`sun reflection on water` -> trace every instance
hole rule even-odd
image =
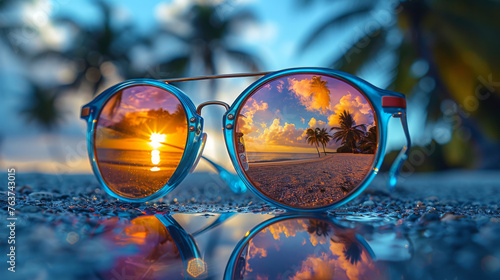
[[[151,142],[149,142],[149,144],[153,149],[151,152],[151,161],[153,165],[158,165],[160,162],[160,152],[158,149],[163,144],[161,143],[166,141],[166,135],[164,134],[156,133],[152,133],[150,137]],[[161,169],[157,166],[155,166],[150,169],[153,172],[158,171]]]

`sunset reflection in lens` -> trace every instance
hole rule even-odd
[[[235,136],[237,158],[247,177],[257,190],[274,201],[298,208],[317,208],[331,205],[343,199],[356,189],[371,170],[378,146],[378,132],[376,120],[372,106],[361,92],[346,82],[326,75],[310,74],[295,74],[281,77],[273,80],[260,87],[247,98],[238,115]]]
[[[119,218],[111,218],[100,225],[105,228],[106,232],[102,236],[111,252],[115,252],[118,256],[109,263],[109,268],[103,263],[103,268],[98,274],[105,279],[186,279],[184,265],[181,254],[178,247],[166,227],[154,216],[144,216],[133,219],[130,223],[120,224]]]
[[[183,155],[187,137],[187,125],[186,114],[179,100],[171,93],[163,89],[152,86],[131,86],[118,92],[106,102],[97,120],[94,143],[97,164],[102,177],[110,189],[121,196],[128,198],[143,198],[153,194],[165,186],[175,171]]]
[[[347,229],[341,228],[329,221],[312,217],[306,218],[291,218],[275,222],[253,235],[238,253],[235,266],[232,268],[231,279],[339,279],[384,279],[388,276],[382,266],[375,263],[359,238],[354,229]]]

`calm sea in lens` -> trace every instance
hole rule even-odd
[[[247,152],[247,156],[249,160],[249,162],[266,162],[281,161],[292,160],[311,159],[318,158],[318,157],[317,153],[282,153],[262,152]]]
[[[156,165],[152,163],[152,158],[151,151],[143,150],[130,150],[108,149],[99,149],[98,154],[98,161],[113,164],[117,164],[121,165],[126,164],[141,166],[152,166]],[[172,164],[176,165],[182,156],[183,152],[167,152],[161,151],[159,155],[160,161],[158,166],[168,166]]]

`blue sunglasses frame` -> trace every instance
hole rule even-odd
[[[348,202],[363,192],[378,172],[383,160],[386,151],[388,124],[391,117],[400,118],[407,142],[394,161],[389,172],[388,186],[391,191],[395,188],[399,173],[408,155],[411,142],[408,130],[406,115],[406,100],[403,94],[378,88],[355,76],[347,73],[326,68],[294,68],[272,72],[223,75],[161,80],[143,79],[128,80],[109,88],[82,107],[81,118],[87,121],[87,142],[88,152],[94,174],[107,193],[113,197],[129,202],[139,203],[153,200],[162,197],[175,188],[195,167],[199,159],[203,158],[211,164],[230,188],[236,193],[242,193],[249,189],[260,198],[269,203],[291,211],[309,212],[322,211],[338,207]],[[275,201],[257,190],[251,183],[237,159],[235,137],[236,118],[248,98],[263,85],[275,79],[294,74],[315,74],[329,76],[343,81],[358,89],[370,102],[375,113],[378,130],[378,145],[372,167],[369,173],[354,191],[342,199],[330,205],[314,208],[297,208]],[[168,91],[178,98],[185,111],[188,125],[188,133],[184,152],[178,167],[169,180],[162,188],[152,195],[141,198],[126,198],[112,191],[107,185],[98,168],[94,145],[97,120],[103,107],[112,96],[124,88],[138,85],[145,85],[154,86]],[[240,77],[250,77],[252,76],[263,76],[243,91],[231,106],[219,101],[205,102],[196,107],[186,94],[169,83],[198,80]],[[238,176],[237,176],[210,160],[202,156],[206,135],[203,131],[204,120],[201,116],[201,110],[205,105],[223,105],[227,110],[223,117],[223,125],[226,147]]]

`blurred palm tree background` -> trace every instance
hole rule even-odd
[[[278,50],[271,54],[252,49],[240,37],[250,27],[261,26],[256,38],[266,32],[261,13],[269,5],[274,14],[266,21],[288,22],[277,29],[292,34],[299,19],[309,23],[306,36],[287,36],[296,47],[293,55],[297,58],[315,56],[319,62],[301,63],[292,66],[310,66],[331,67],[369,79],[375,73],[384,73],[380,79],[389,89],[407,94],[410,105],[414,104],[416,118],[426,125],[418,132],[421,138],[412,152],[407,170],[431,171],[452,168],[500,168],[500,162],[500,101],[500,39],[499,2],[487,0],[426,0],[399,1],[395,0],[339,0],[335,1],[315,0],[277,1],[272,4],[265,1],[223,1],[172,1],[179,5],[163,5],[163,18],[146,32],[122,17],[115,1],[96,0],[85,2],[100,16],[93,19],[94,14],[84,16],[84,21],[70,13],[61,12],[65,6],[82,5],[79,1],[0,0],[0,79],[4,84],[23,83],[22,88],[13,93],[12,86],[2,85],[2,95],[15,94],[22,103],[9,118],[21,118],[48,133],[58,130],[70,117],[65,110],[72,106],[76,108],[110,85],[129,78],[163,78],[194,75],[207,75],[233,71],[273,70],[290,66],[289,61],[272,65],[271,60],[286,60]],[[213,99],[220,89],[214,80],[208,87],[198,88],[196,92],[207,92],[206,98]],[[37,22],[26,20],[26,7],[31,7],[31,12],[49,15],[45,17],[33,17]],[[363,143],[367,149],[374,149],[374,132]],[[2,129],[0,133],[7,139],[8,130]],[[151,18],[155,11],[147,11]],[[63,33],[66,40],[59,40]]]

